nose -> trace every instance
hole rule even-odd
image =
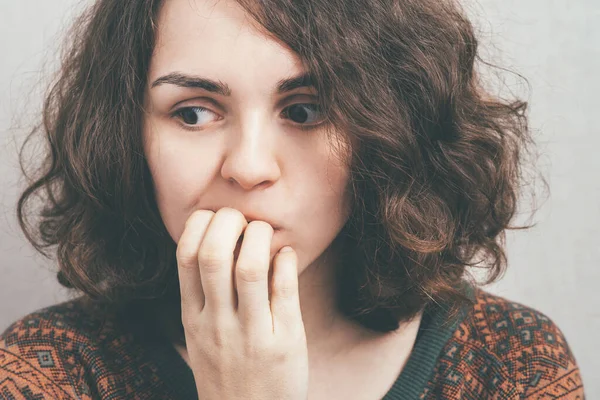
[[[264,124],[254,123],[256,124],[248,124],[239,130],[237,135],[231,135],[228,145],[226,147],[223,164],[221,170],[221,175],[225,180],[236,182],[241,187],[247,191],[259,186],[270,186],[279,178],[280,170],[277,160],[275,135],[271,134]]]

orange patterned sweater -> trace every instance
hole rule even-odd
[[[471,294],[476,300],[475,305],[466,307],[452,324],[443,323],[446,310],[442,305],[428,307],[422,321],[414,348],[404,368],[384,399],[584,399],[583,384],[576,361],[560,329],[545,315],[533,309],[492,294],[479,288],[473,288]],[[108,316],[102,321],[91,318],[80,308],[78,298],[33,312],[13,323],[0,336],[0,399],[198,399],[192,371],[173,347],[165,341],[149,341],[138,336]]]

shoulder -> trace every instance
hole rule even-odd
[[[440,355],[434,380],[438,384],[427,389],[441,393],[451,391],[483,397],[501,395],[505,398],[583,398],[583,386],[578,365],[565,337],[559,327],[546,315],[535,309],[476,288],[474,293],[476,302],[470,308]]]
[[[26,315],[11,324],[0,335],[0,348],[17,353],[28,353],[35,346],[49,346],[59,349],[66,348],[75,350],[87,345],[92,341],[99,338],[106,322],[93,316],[84,308],[79,298],[37,310]]]
[[[0,388],[3,393],[12,393],[18,398],[36,398],[40,395],[57,399],[90,398],[90,389],[83,378],[87,365],[83,360],[89,354],[93,353],[94,349],[101,345],[103,333],[108,332],[101,321],[87,316],[79,301],[76,299],[37,310],[12,323],[0,336]]]

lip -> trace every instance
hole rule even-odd
[[[259,214],[245,212],[239,209],[236,210],[238,210],[242,213],[248,222],[249,223],[253,221],[262,221],[268,223],[272,227],[274,231],[281,230],[281,227],[277,224],[273,223],[273,222],[266,218],[261,217]],[[216,213],[221,207],[217,208],[206,208]]]

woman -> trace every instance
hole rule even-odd
[[[0,387],[5,395],[49,398],[270,399],[539,398],[545,396],[573,398],[584,394],[577,364],[559,328],[540,312],[483,291],[468,278],[466,267],[485,260],[491,283],[504,271],[505,255],[500,243],[515,211],[522,153],[531,142],[523,102],[505,103],[486,94],[473,67],[478,48],[472,27],[453,2],[436,0],[373,1],[324,0],[312,1],[99,0],[76,22],[59,78],[47,97],[41,131],[47,135],[50,150],[41,173],[21,196],[17,211],[22,228],[37,250],[57,244],[59,282],[80,296],[25,316],[10,326],[0,338]],[[48,196],[38,226],[27,225],[24,214],[28,199],[41,190]]]

